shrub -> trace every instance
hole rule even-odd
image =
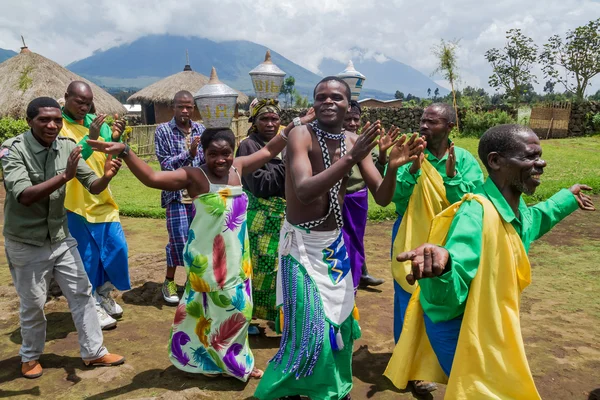
[[[596,132],[600,132],[600,113],[597,113],[593,115],[591,119],[592,124]]]
[[[478,112],[471,110],[467,110],[465,117],[462,119],[461,132],[461,136],[466,137],[473,137],[480,138],[486,130],[496,125],[505,124],[517,123],[515,119],[505,111],[497,110],[493,110],[486,112]]]
[[[10,117],[0,118],[0,143],[2,143],[6,140],[16,136],[27,131],[29,127],[25,119],[14,119]]]

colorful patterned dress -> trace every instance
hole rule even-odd
[[[171,362],[178,368],[187,372],[211,375],[224,374],[246,381],[254,368],[254,358],[249,346],[247,333],[252,314],[251,276],[252,272],[246,223],[248,199],[241,186],[215,185],[211,184],[210,192],[199,196],[194,200],[196,215],[191,224],[184,253],[184,262],[187,274],[185,291],[178,306],[172,328],[169,349]]]

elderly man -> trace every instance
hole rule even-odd
[[[120,221],[118,207],[108,188],[97,195],[89,193],[79,181],[72,180],[67,183],[65,204],[70,232],[77,241],[80,255],[89,278],[96,301],[96,309],[102,330],[115,327],[118,322],[114,319],[122,316],[123,310],[110,295],[112,289],[127,290],[131,288],[128,267],[128,248]],[[76,142],[82,148],[81,153],[82,157],[97,176],[102,176],[107,158],[105,154],[93,151],[87,143],[87,139],[110,141],[120,141],[125,122],[115,119],[112,129],[104,122],[106,115],[96,115],[89,113],[93,103],[93,94],[89,85],[81,81],[73,81],[68,87],[64,96],[65,102],[63,109],[63,127],[59,134]]]
[[[455,398],[540,399],[525,354],[519,318],[520,293],[531,281],[531,269],[527,253],[532,242],[545,234],[560,221],[578,208],[588,211],[594,211],[592,200],[582,192],[592,188],[578,184],[560,191],[546,201],[530,207],[526,206],[521,194],[533,195],[540,182],[546,163],[541,157],[542,151],[538,137],[531,129],[518,125],[501,125],[488,130],[481,138],[478,153],[490,177],[470,194],[434,218],[428,242],[397,256],[398,260],[411,264],[406,279],[411,284],[420,281],[410,301],[402,335],[385,374],[402,389],[409,379],[431,379],[443,382],[449,377],[446,395]],[[427,335],[416,335],[424,327]]]
[[[104,191],[122,163],[118,160],[107,159],[102,177],[98,177],[81,158],[81,148],[69,139],[58,136],[63,124],[60,106],[54,99],[42,97],[33,100],[27,107],[27,121],[30,127],[29,131],[3,143],[0,158],[2,163],[6,193],[4,216],[4,231],[6,256],[16,291],[20,299],[20,319],[22,342],[20,353],[22,361],[22,375],[27,378],[36,378],[42,375],[42,368],[38,360],[44,349],[46,333],[46,319],[44,313],[46,294],[50,278],[54,276],[68,302],[78,334],[81,354],[86,365],[116,365],[124,362],[124,357],[109,353],[103,345],[103,336],[95,310],[95,302],[91,294],[91,286],[78,252],[77,243],[69,234],[66,212],[64,205],[66,184],[75,177],[91,193],[98,194]]]
[[[187,91],[180,91],[175,94],[173,101],[174,116],[169,122],[161,124],[157,127],[155,134],[155,152],[163,171],[172,171],[187,165],[197,167],[204,163],[204,157],[200,142],[201,133],[205,130],[204,126],[191,120],[194,109],[194,100],[192,94]],[[166,209],[166,218],[169,241],[166,247],[166,257],[167,267],[165,280],[162,286],[162,292],[165,302],[172,305],[178,304],[179,300],[177,289],[174,279],[177,266],[183,266],[183,250],[186,244],[189,227],[194,215],[194,207],[192,199],[185,190],[172,192],[168,191],[161,191],[161,206]]]
[[[400,168],[397,174],[397,184],[391,188],[393,192],[386,192],[383,205],[388,205],[390,198],[395,204],[398,217],[392,232],[392,254],[398,254],[426,241],[432,218],[451,204],[460,200],[464,194],[470,192],[483,181],[483,174],[475,158],[466,150],[456,146],[449,140],[449,135],[456,123],[456,113],[450,105],[443,103],[435,103],[424,110],[420,123],[420,136],[426,140],[426,147],[417,160]],[[398,343],[408,303],[414,288],[405,278],[410,268],[410,263],[402,263],[392,259],[392,274],[394,278],[394,340]],[[411,384],[417,393],[424,394],[436,389],[436,385],[429,382],[416,381]]]
[[[393,147],[388,164],[389,174],[382,180],[370,156],[371,149],[376,146],[380,126],[379,121],[365,128],[360,136],[346,137],[343,127],[345,115],[349,110],[350,88],[344,81],[334,77],[325,77],[314,89],[314,108],[317,120],[310,124],[296,127],[290,133],[286,156],[289,168],[286,168],[285,192],[287,201],[286,220],[282,228],[279,247],[280,263],[277,278],[277,303],[283,306],[284,327],[279,351],[271,361],[254,395],[260,399],[270,399],[293,395],[298,400],[302,394],[314,400],[327,399],[349,399],[352,386],[352,357],[354,340],[361,337],[354,302],[354,287],[349,260],[341,230],[343,224],[342,209],[348,175],[354,165],[359,164],[362,175],[377,201],[380,188],[389,186],[395,181],[397,168],[415,158],[422,141],[413,137],[407,146],[403,140]]]

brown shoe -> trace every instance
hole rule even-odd
[[[83,360],[86,366],[114,366],[122,364],[125,362],[125,357],[115,354],[107,353],[107,354],[97,359],[88,361]]]
[[[34,379],[39,377],[42,376],[43,372],[41,365],[38,360],[32,360],[34,361],[24,362],[22,364],[22,375],[26,378],[30,379]]]

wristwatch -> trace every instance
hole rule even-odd
[[[129,145],[127,144],[125,144],[125,147],[122,152],[118,154],[117,158],[121,159],[129,155],[130,149]]]
[[[299,117],[295,117],[293,120],[293,123],[295,127],[301,126],[302,124],[301,119]]]

